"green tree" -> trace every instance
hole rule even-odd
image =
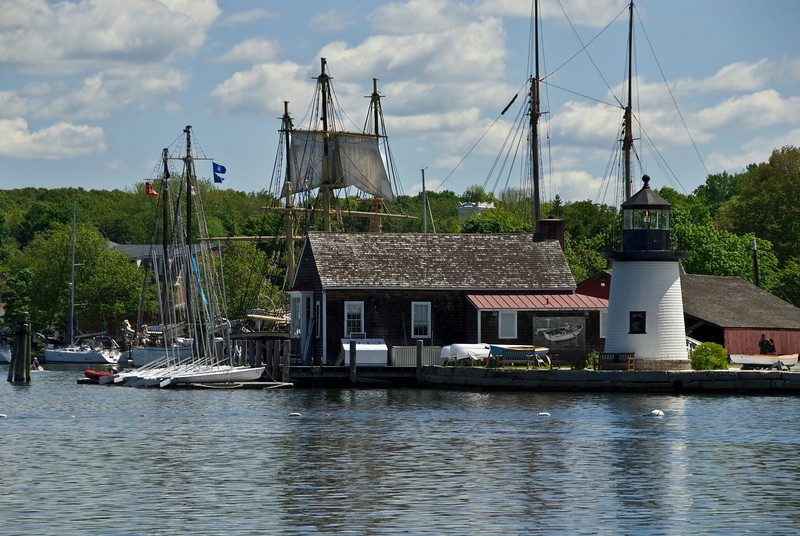
[[[485,202],[496,202],[497,200],[492,193],[487,193],[483,187],[478,185],[474,185],[467,188],[464,193],[460,198],[460,202],[472,202],[476,203]]]
[[[461,233],[510,233],[531,232],[531,222],[520,219],[518,214],[513,213],[509,211],[504,206],[500,206],[493,209],[471,217],[462,225]]]
[[[602,251],[605,249],[606,239],[605,235],[597,235],[593,237],[580,237],[576,239],[572,237],[569,233],[565,233],[565,255],[566,259],[576,283],[580,283],[601,270],[607,268],[609,262],[602,257]]]
[[[746,174],[729,174],[724,171],[719,174],[709,175],[704,183],[696,188],[693,193],[708,209],[711,217],[716,217],[719,207],[737,195],[740,187],[746,178]]]
[[[97,332],[105,325],[113,332],[123,319],[136,316],[144,273],[132,262],[127,254],[108,249],[106,239],[90,225],[80,223],[76,226],[75,281],[75,310],[81,326]],[[71,225],[57,224],[47,231],[37,234],[26,249],[31,272],[31,319],[39,328],[66,326],[69,310],[69,288],[72,256]]]
[[[30,309],[30,286],[32,278],[32,271],[24,267],[9,277],[0,295],[0,299],[5,303],[5,308],[3,320],[5,325],[12,328],[20,317],[21,313]]]
[[[791,257],[800,256],[800,205],[797,201],[800,197],[800,149],[789,146],[773,151],[768,162],[748,166],[737,193],[719,208],[720,219],[730,222],[730,229],[740,235],[751,233],[759,237],[770,241],[779,260],[784,261]]]
[[[270,286],[267,276],[273,269],[272,263],[265,253],[257,248],[255,244],[242,242],[229,242],[224,245],[222,253],[222,270],[224,274],[227,314],[229,318],[244,318],[247,309],[258,308],[269,310],[275,309],[280,300],[278,289]]]

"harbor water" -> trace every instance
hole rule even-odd
[[[794,533],[800,526],[800,426],[797,397],[488,392],[402,389],[183,390],[141,389],[77,384],[82,367],[34,372],[31,385],[0,384],[0,447],[2,451],[0,535],[261,535],[265,534],[452,535],[604,534],[669,535]],[[663,418],[650,415],[653,409],[663,410]]]

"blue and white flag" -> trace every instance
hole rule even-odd
[[[212,161],[214,180],[215,183],[221,183],[225,179],[219,175],[226,174],[226,170],[225,166],[216,163]]]

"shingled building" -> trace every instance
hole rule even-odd
[[[293,357],[304,364],[334,364],[342,349],[342,340],[350,337],[381,338],[390,346],[409,346],[422,339],[426,346],[442,346],[454,343],[541,344],[543,334],[564,324],[572,326],[577,335],[572,339],[551,343],[553,357],[569,361],[585,354],[588,348],[603,348],[599,333],[599,312],[607,307],[607,300],[575,294],[575,283],[558,241],[535,242],[529,234],[438,234],[334,233],[310,232],[305,243],[291,291]]]

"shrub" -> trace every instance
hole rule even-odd
[[[593,350],[581,357],[579,364],[579,369],[596,369],[599,362],[599,353],[597,350]]]
[[[709,342],[705,342],[697,346],[690,354],[690,358],[692,369],[697,370],[728,370],[728,357],[726,349],[722,346],[718,344]]]

